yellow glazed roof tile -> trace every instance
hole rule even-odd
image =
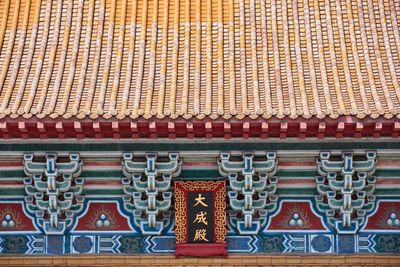
[[[383,116],[387,118],[400,115],[400,2],[395,0],[184,0],[15,0],[0,0],[0,117],[11,117],[92,118],[164,118],[214,118],[300,117],[336,118],[341,115],[353,115],[359,118]]]

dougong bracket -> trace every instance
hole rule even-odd
[[[171,189],[171,179],[180,175],[181,165],[178,153],[169,153],[168,157],[170,161],[157,161],[158,157],[157,153],[146,153],[144,160],[133,160],[133,153],[125,153],[123,156],[123,172],[124,176],[122,179],[123,189],[125,194],[123,198],[125,209],[133,213],[135,224],[140,227],[143,234],[150,235],[160,235],[164,227],[164,219],[170,218],[170,211],[172,194]]]
[[[220,174],[224,177],[227,177],[229,181],[228,196],[231,209],[229,216],[232,224],[235,225],[240,234],[257,234],[262,227],[265,226],[268,220],[268,212],[274,210],[277,206],[277,195],[275,195],[277,187],[278,178],[272,175],[276,174],[277,166],[277,158],[275,152],[267,152],[262,157],[266,159],[255,160],[253,152],[244,152],[242,155],[242,160],[235,161],[230,159],[232,154],[222,152],[218,161]]]
[[[47,153],[44,162],[34,162],[34,154],[24,154],[24,171],[27,176],[23,180],[27,195],[25,199],[27,210],[35,216],[37,223],[47,235],[62,235],[65,231],[72,223],[74,219],[74,214],[82,209],[84,197],[82,195],[84,179],[80,177],[82,165],[82,161],[78,154],[70,153],[68,162],[57,162],[58,157],[56,153]]]
[[[338,233],[349,234],[353,234],[357,232],[365,220],[366,214],[374,209],[376,197],[374,194],[376,179],[373,175],[376,167],[376,151],[365,151],[365,159],[356,160],[352,152],[342,152],[342,160],[337,160],[331,159],[331,154],[328,152],[321,152],[317,162],[319,176],[316,177],[317,189],[319,194],[316,198],[318,209],[326,214],[329,224],[335,227]]]

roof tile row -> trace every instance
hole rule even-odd
[[[335,117],[347,115],[391,118],[400,114],[400,33],[399,29],[400,1],[392,0],[211,0],[56,0],[0,0],[0,117],[58,117],[82,119],[87,116],[93,119],[100,117],[134,118],[169,117],[225,118],[290,117]]]

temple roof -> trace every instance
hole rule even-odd
[[[0,0],[0,117],[71,118],[145,118],[218,118],[299,117],[336,118],[341,115],[372,118],[400,116],[400,18],[400,1],[392,0],[292,0],[179,0],[101,0],[97,1],[29,0],[20,1]]]

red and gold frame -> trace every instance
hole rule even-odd
[[[175,256],[181,256],[185,255],[192,256],[202,256],[225,255],[227,254],[226,249],[226,199],[225,181],[177,181],[175,184],[175,227],[176,241]],[[187,236],[187,192],[212,192],[214,196],[214,243],[188,243]]]

